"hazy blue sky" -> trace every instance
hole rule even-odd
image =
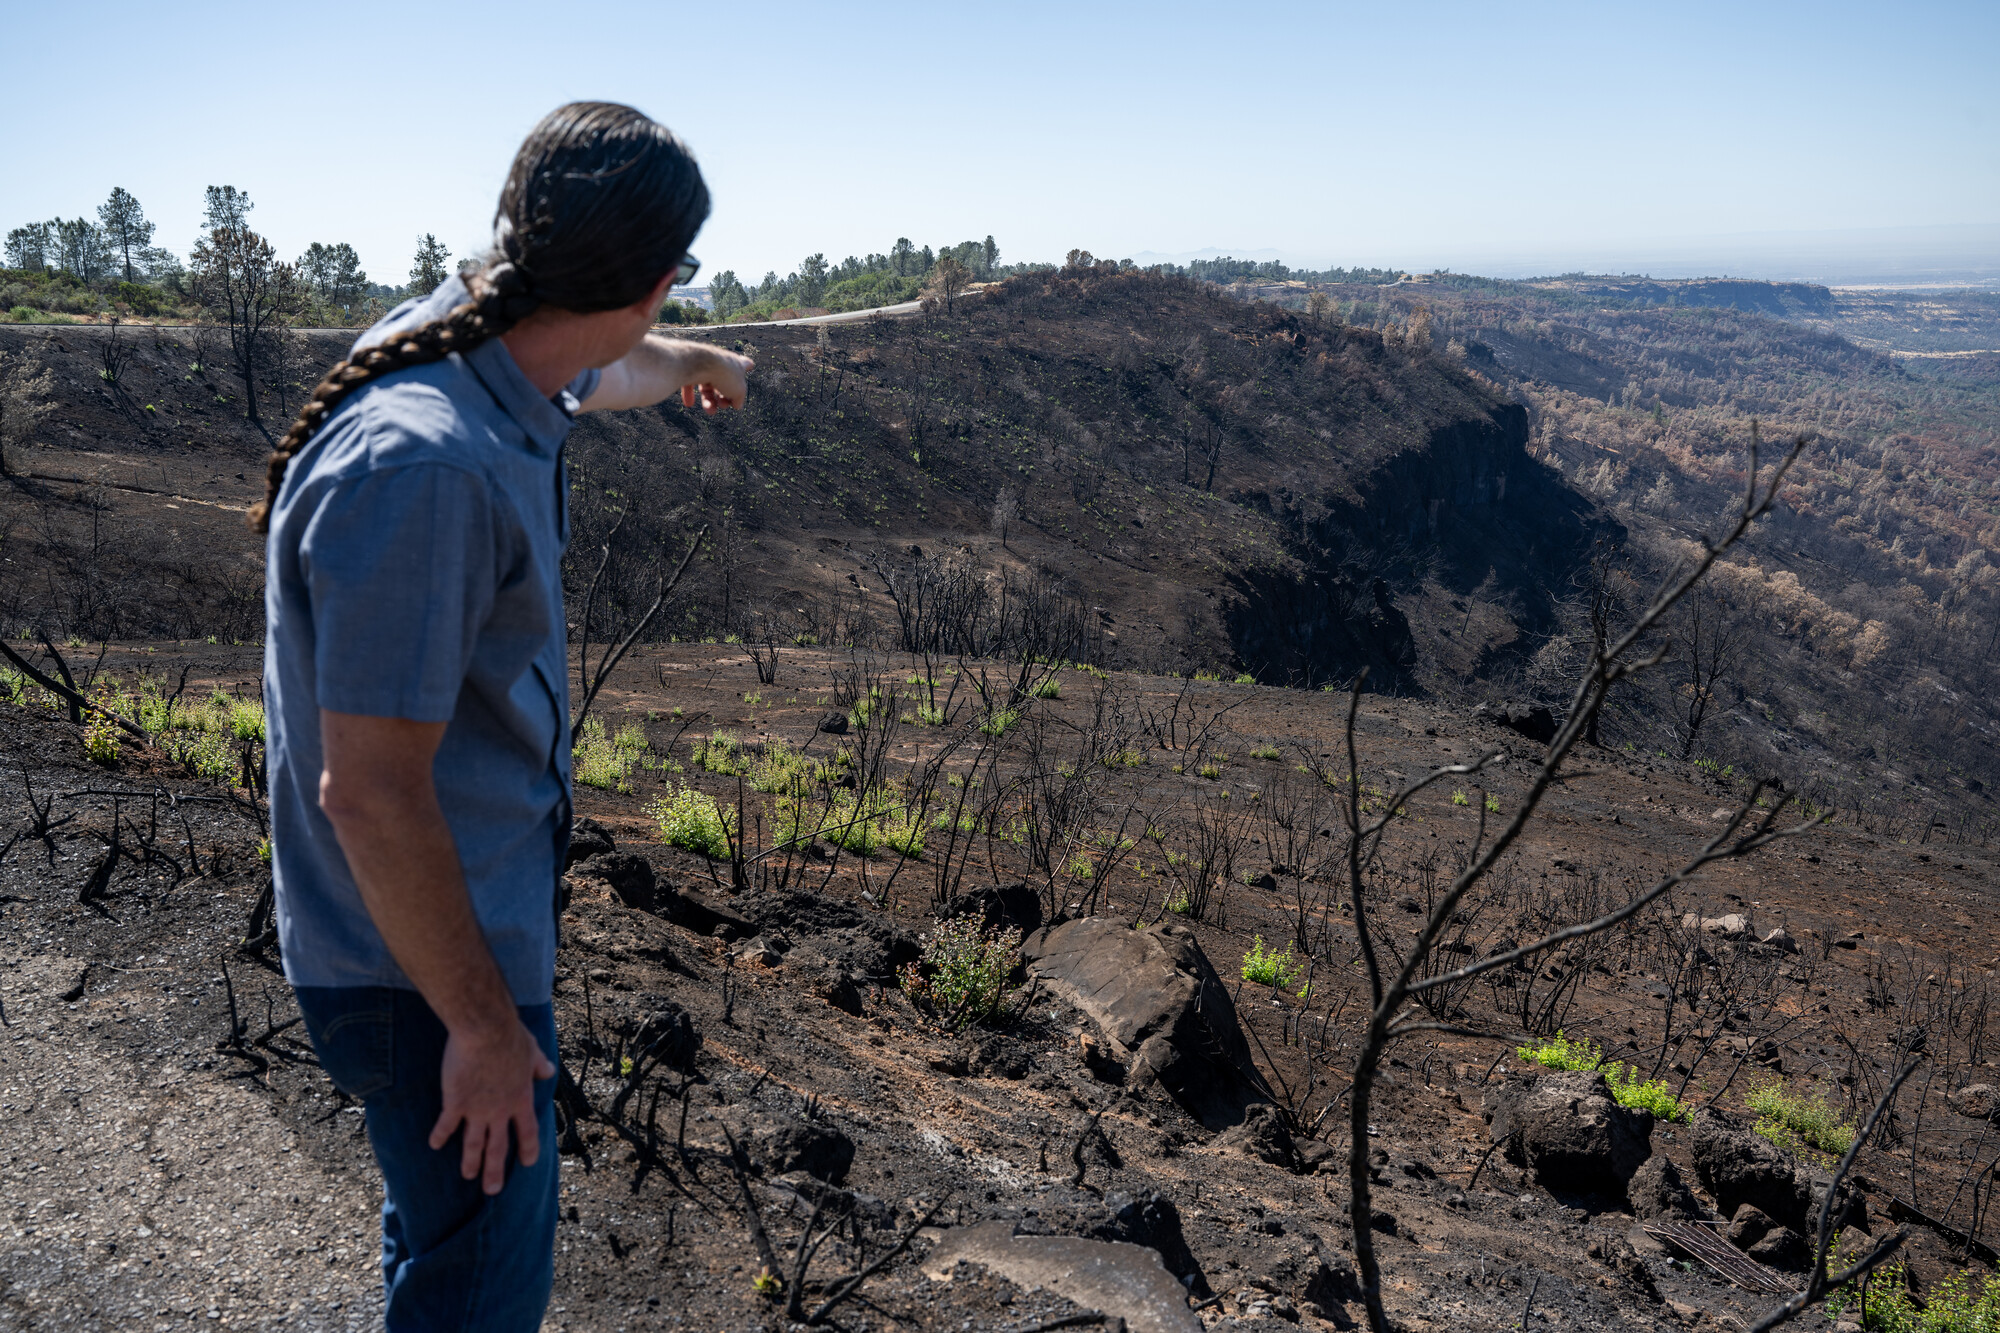
[[[0,226],[92,211],[114,184],[133,190],[160,226],[159,240],[185,253],[198,227],[204,185],[229,182],[251,194],[255,224],[291,255],[313,240],[354,242],[374,279],[402,282],[418,232],[434,231],[459,255],[483,245],[505,163],[525,130],[554,104],[579,97],[627,100],[677,129],[701,157],[717,206],[696,250],[709,270],[786,271],[809,251],[843,254],[996,235],[1004,259],[1057,258],[1074,245],[1108,256],[1223,249],[1277,251],[1297,261],[1475,268],[1500,256],[1616,256],[1722,234],[1973,224],[2000,224],[2000,4],[1826,4],[923,5],[381,4],[350,0],[338,5],[17,5],[0,14],[8,71],[0,86]]]

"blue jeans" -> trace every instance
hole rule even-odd
[[[322,1068],[342,1091],[362,1102],[370,1141],[385,1181],[381,1262],[388,1333],[439,1333],[481,1329],[482,1333],[534,1333],[541,1325],[552,1286],[559,1169],[553,1105],[554,1080],[537,1081],[534,1091],[541,1152],[535,1166],[524,1167],[510,1155],[506,1184],[498,1195],[486,1197],[478,1180],[466,1181],[460,1174],[462,1129],[441,1151],[429,1148],[428,1137],[441,1113],[441,1067],[447,1031],[423,998],[414,991],[376,987],[299,987],[297,997]],[[521,1006],[518,1014],[553,1062],[557,1057],[552,1005]]]

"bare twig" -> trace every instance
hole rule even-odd
[[[605,654],[587,681],[580,680],[587,664],[579,661],[580,681],[585,687],[584,697],[571,723],[572,734],[578,733],[604,683],[626,653],[645,631],[680,581],[709,528],[704,526],[695,536],[671,577],[665,581],[653,602],[628,634]]]

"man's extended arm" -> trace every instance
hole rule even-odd
[[[649,335],[620,359],[603,368],[599,385],[581,405],[584,411],[617,410],[651,405],[679,392],[684,405],[712,412],[722,407],[741,407],[747,391],[746,377],[755,364],[745,356],[701,343]]]
[[[482,1174],[484,1191],[496,1195],[504,1183],[511,1122],[523,1165],[534,1165],[540,1149],[532,1092],[534,1079],[553,1077],[556,1071],[518,1015],[513,997],[485,941],[471,904],[455,843],[437,798],[431,767],[446,725],[321,710],[323,765],[319,795],[370,916],[397,963],[445,1025],[448,1037],[441,1075],[443,1108],[429,1141],[436,1150],[464,1123],[461,1169],[466,1180]]]

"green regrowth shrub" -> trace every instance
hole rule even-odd
[[[1251,757],[1262,760],[1278,760],[1281,756],[1281,751],[1274,745],[1266,744],[1255,747],[1250,750]]]
[[[722,808],[716,799],[683,783],[680,787],[657,799],[646,810],[656,820],[662,842],[718,860],[728,857],[732,838],[736,830],[735,811]]]
[[[2000,1277],[1961,1269],[1925,1291],[1921,1305],[1912,1296],[1902,1262],[1878,1267],[1866,1287],[1865,1301],[1859,1288],[1851,1284],[1828,1298],[1825,1308],[1830,1315],[1857,1313],[1864,1328],[1890,1333],[2000,1333]],[[1842,1269],[1860,1256],[1843,1252],[1829,1259],[1829,1271]]]
[[[1587,1039],[1568,1039],[1561,1031],[1539,1044],[1517,1047],[1517,1056],[1549,1068],[1568,1071],[1602,1071],[1617,1104],[1650,1111],[1656,1118],[1683,1123],[1690,1121],[1691,1110],[1675,1098],[1664,1080],[1642,1080],[1635,1067],[1619,1062],[1606,1063],[1601,1049]]]
[[[978,727],[979,733],[991,737],[999,737],[1004,735],[1018,719],[1018,713],[1010,709],[1002,709],[991,714]]]
[[[769,794],[797,796],[803,793],[813,779],[812,766],[803,756],[784,741],[775,739],[767,743],[761,756],[749,765],[750,784],[755,790]]]
[[[1773,1081],[1753,1090],[1745,1101],[1760,1117],[1753,1127],[1756,1132],[1777,1146],[1788,1149],[1803,1146],[1824,1154],[1840,1156],[1852,1145],[1856,1130],[1823,1095],[1816,1097],[1789,1093],[1781,1082]]]
[[[601,719],[593,717],[586,720],[582,734],[576,738],[573,748],[573,772],[576,781],[585,785],[626,794],[631,793],[630,774],[649,746],[643,727],[635,722],[623,727],[613,736],[607,736],[605,726]]]
[[[106,766],[114,764],[118,757],[120,745],[120,728],[100,713],[88,713],[82,740],[87,754],[93,762]],[[108,707],[112,704],[100,694],[97,702]]]
[[[706,740],[697,740],[691,743],[691,760],[697,768],[726,777],[749,776],[750,764],[742,753],[740,741],[729,732],[717,728]]]
[[[905,965],[898,973],[900,985],[913,1002],[953,1022],[985,1020],[998,1013],[1003,1003],[1007,978],[1020,962],[1021,931],[1011,927],[996,931],[986,930],[980,917],[968,916],[947,921],[926,937],[920,961]]]
[[[1253,948],[1242,956],[1241,975],[1243,980],[1289,990],[1296,984],[1304,972],[1304,968],[1296,963],[1289,947],[1281,951],[1266,949],[1260,935],[1253,937]]]
[[[1060,682],[1054,676],[1034,684],[1028,692],[1032,698],[1052,700],[1061,698],[1061,689]]]

